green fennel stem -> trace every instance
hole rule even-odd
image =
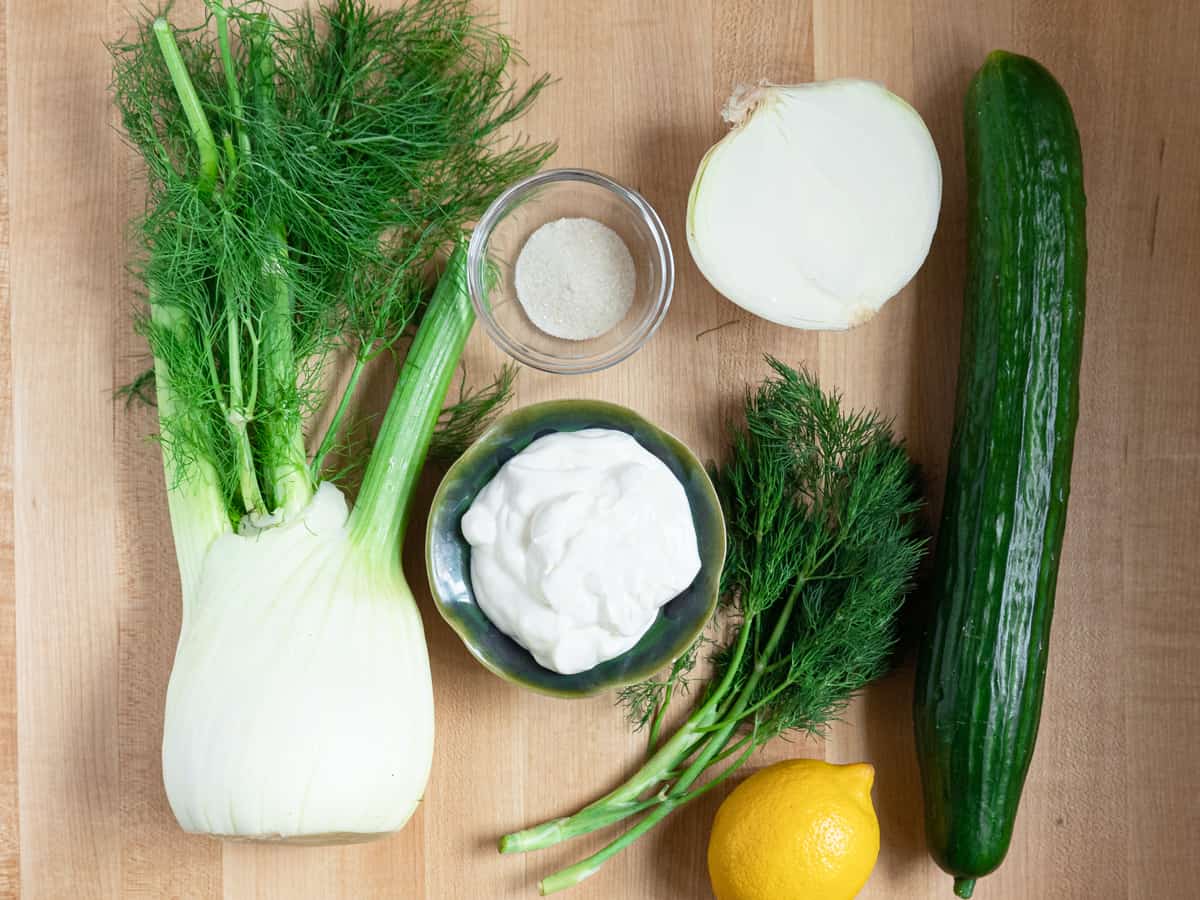
[[[286,265],[289,253],[287,234],[282,223],[275,222],[269,227],[273,240],[270,254],[264,265],[264,276],[271,287],[272,302],[263,317],[264,375],[269,406],[276,409],[280,404],[280,399],[296,378],[297,368],[292,331],[293,309],[292,289],[288,281]],[[276,507],[288,518],[306,506],[311,497],[316,478],[310,475],[301,420],[297,414],[294,419],[271,423],[278,433],[273,437],[279,444],[279,459],[270,471],[271,486]],[[251,68],[251,96],[258,115],[266,126],[274,127],[277,119],[275,84],[276,73],[270,22],[262,17],[255,17],[242,32],[251,59],[258,62]],[[247,137],[243,156],[249,157],[250,145]],[[237,115],[241,110],[240,98],[235,104]],[[222,21],[218,15],[218,31]]]
[[[185,615],[196,590],[204,557],[213,540],[231,529],[231,523],[226,513],[215,470],[207,460],[202,460],[185,471],[178,465],[174,453],[163,453],[163,464],[167,490],[168,507],[180,576]],[[171,422],[181,411],[170,385],[166,361],[156,357],[154,361],[156,402],[161,421]],[[186,318],[178,310],[152,303],[152,314],[159,325],[176,333],[190,327]],[[173,438],[168,428],[161,437],[168,444]]]
[[[349,524],[351,540],[381,560],[397,555],[406,525],[412,491],[421,470],[442,405],[475,317],[466,286],[466,241],[460,238],[423,316],[406,357],[397,384],[382,423]]]
[[[170,24],[161,17],[154,21],[153,28],[160,50],[192,132],[200,157],[200,171],[197,181],[197,189],[201,196],[210,196],[217,178],[219,163],[218,149],[208,120],[182,58]]]
[[[248,430],[248,418],[243,403],[243,389],[240,357],[241,323],[236,311],[236,302],[225,293],[229,375],[229,396],[226,418],[233,437],[241,498],[246,511],[260,514],[265,512],[265,505],[258,482]],[[203,197],[210,196],[214,188],[219,166],[218,149],[208,120],[182,58],[171,27],[161,16],[153,23],[153,30],[176,92],[189,123],[200,157],[200,172],[197,178],[197,191]],[[232,80],[231,62],[226,71]],[[228,42],[227,28],[224,37]],[[257,371],[251,374],[257,379]]]
[[[295,377],[297,369],[292,337],[292,299],[283,264],[288,254],[286,235],[282,226],[276,224],[272,230],[276,241],[274,258],[267,260],[265,277],[271,282],[274,302],[267,310],[262,322],[265,361],[264,374],[271,407],[278,406],[278,399]],[[311,498],[315,479],[310,477],[301,419],[297,415],[293,420],[273,423],[276,429],[284,433],[275,437],[282,445],[279,459],[271,472],[272,488],[276,506],[287,518],[305,507]]]
[[[238,145],[243,157],[248,158],[250,154],[249,138],[242,126],[243,110],[241,94],[236,75],[228,28],[228,12],[223,2],[218,1],[208,3],[215,19],[223,70],[226,78],[231,110],[235,119],[234,128],[238,141]]]
[[[355,357],[355,362],[337,406],[310,465],[310,474],[313,479],[319,479],[325,459],[333,449],[343,420],[348,409],[367,361],[361,350]]]
[[[261,515],[266,513],[266,506],[258,481],[248,429],[250,417],[245,401],[243,388],[241,354],[241,333],[243,324],[237,313],[236,301],[225,291],[228,366],[229,370],[229,397],[226,418],[235,443],[239,481],[242,502],[247,513]],[[257,380],[258,372],[251,369],[251,378]]]

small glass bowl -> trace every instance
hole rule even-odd
[[[605,369],[627,358],[646,342],[664,319],[671,299],[674,280],[674,262],[668,236],[656,212],[641,195],[596,172],[578,169],[558,169],[541,172],[512,185],[496,198],[475,227],[468,249],[467,276],[469,291],[479,319],[492,339],[515,360],[542,371],[561,374],[581,374]],[[636,289],[629,311],[617,325],[598,337],[575,341],[550,336],[533,325],[517,298],[513,272],[522,247],[533,232],[548,221],[577,217],[594,219],[614,230],[626,244],[635,263]]]

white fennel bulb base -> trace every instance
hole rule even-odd
[[[184,830],[229,838],[321,843],[367,840],[399,830],[409,819],[423,796],[432,760],[434,724],[430,671],[420,616],[397,559],[382,564],[350,540],[347,503],[338,488],[324,482],[306,509],[291,522],[244,534],[225,533],[215,540],[204,557],[194,591],[185,590],[183,626],[168,688],[163,743],[163,777],[171,808]]]

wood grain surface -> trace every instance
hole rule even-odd
[[[661,212],[675,244],[679,273],[671,315],[648,348],[610,372],[574,379],[523,372],[517,400],[593,396],[631,405],[711,457],[722,448],[722,423],[745,386],[764,375],[764,352],[812,367],[826,384],[893,417],[927,474],[932,508],[937,509],[951,422],[965,251],[961,105],[966,82],[991,48],[1031,53],[1057,74],[1073,100],[1084,145],[1091,257],[1081,420],[1041,736],[1008,862],[977,889],[980,899],[1193,897],[1200,874],[1200,562],[1195,540],[1200,511],[1200,8],[1191,0],[611,0],[490,0],[534,67],[560,78],[526,122],[528,132],[560,141],[556,164],[595,167],[642,191]],[[179,599],[152,413],[125,410],[112,391],[145,365],[144,345],[130,330],[127,222],[140,206],[140,167],[114,131],[105,40],[120,35],[138,4],[127,0],[0,0],[6,167],[0,174],[0,538],[0,898],[414,898],[418,900],[513,900],[535,896],[537,878],[595,846],[584,842],[526,857],[500,858],[492,842],[504,831],[572,808],[618,780],[642,750],[608,697],[567,703],[519,692],[480,669],[430,608],[414,539],[405,563],[424,612],[436,688],[439,739],[424,808],[399,836],[339,850],[221,844],[180,832],[164,801],[159,760],[163,698],[179,624]],[[735,81],[824,79],[846,74],[878,79],[911,101],[929,123],[944,164],[942,219],[929,260],[912,285],[873,322],[849,334],[818,335],[786,330],[750,317],[712,292],[689,258],[682,228],[686,194],[697,160],[722,131],[717,111]],[[825,743],[778,744],[754,764],[798,754],[874,762],[884,851],[863,898],[949,897],[949,880],[926,857],[910,721],[911,668],[905,667],[865,692]],[[717,791],[645,839],[569,895],[577,900],[685,900],[710,898],[703,855]],[[479,332],[466,353],[470,372],[482,379],[501,359]],[[390,376],[379,372],[372,390],[385,397]],[[193,16],[199,0],[186,0],[175,14]]]

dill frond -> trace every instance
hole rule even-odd
[[[117,388],[114,392],[115,397],[123,401],[126,409],[136,406],[156,407],[155,386],[155,376],[153,368],[148,368],[137,375],[128,383]]]
[[[511,398],[518,368],[512,364],[504,364],[490,384],[474,390],[469,389],[465,384],[466,372],[464,367],[460,384],[458,401],[444,408],[431,442],[429,453],[431,458],[444,462],[451,462],[459,457],[497,417]]]

